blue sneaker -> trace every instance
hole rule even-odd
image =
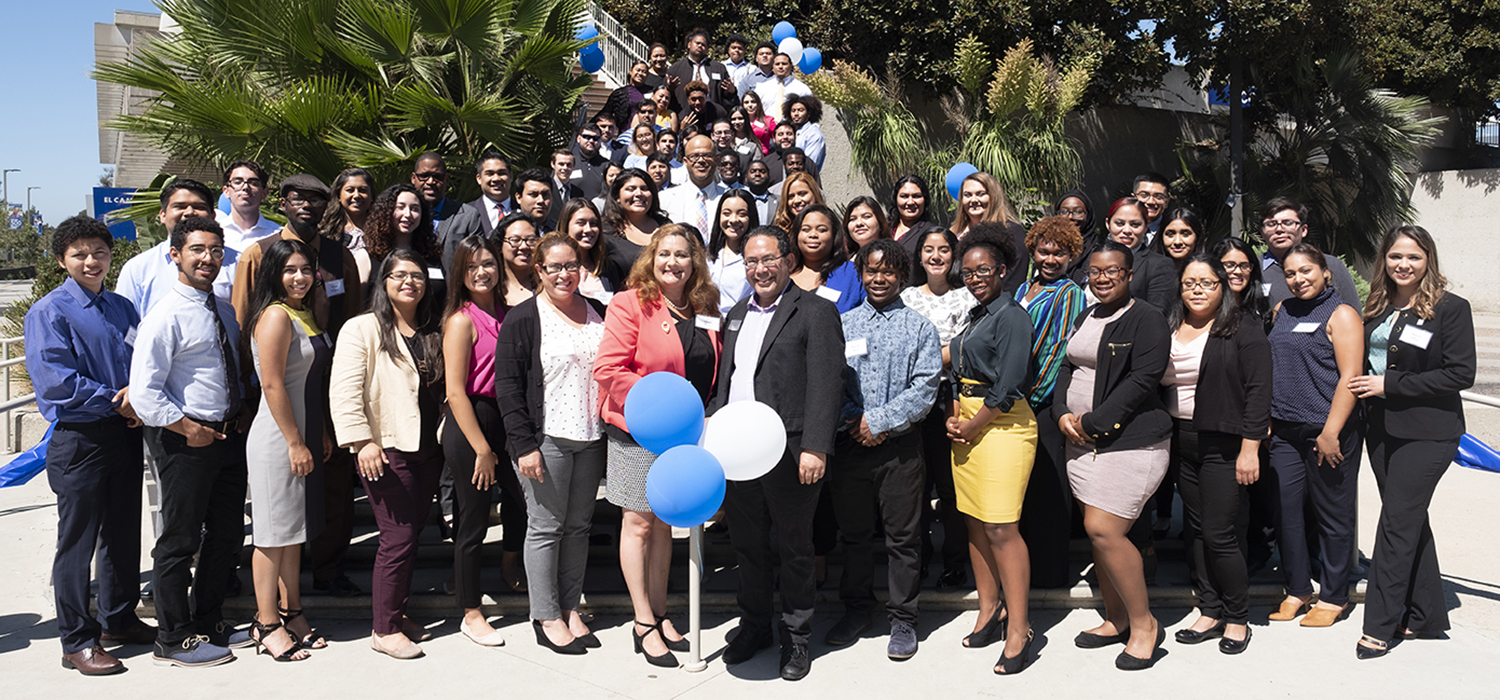
[[[893,660],[905,660],[914,656],[919,648],[915,629],[905,622],[893,621],[891,625],[891,631],[888,646],[888,657]]]
[[[222,620],[215,624],[213,631],[206,635],[208,642],[213,645],[232,649],[249,647],[255,645],[248,629],[236,629],[235,623],[226,620]]]
[[[196,635],[184,639],[180,644],[168,646],[159,641],[156,644],[152,662],[158,666],[174,666],[186,668],[199,668],[219,665],[233,661],[235,657],[228,648],[210,643],[206,635]]]

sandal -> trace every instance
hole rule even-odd
[[[256,620],[252,623],[252,633],[250,637],[256,648],[257,655],[264,653],[272,656],[274,661],[283,662],[303,661],[310,658],[310,654],[304,653],[299,656],[299,652],[305,652],[304,646],[288,635],[292,646],[279,654],[274,654],[266,644],[264,640],[271,634],[284,627],[283,623],[263,624]]]
[[[310,632],[298,641],[301,647],[309,649],[323,649],[327,647],[327,642],[326,638],[314,629],[309,627]],[[302,616],[304,611],[300,609],[295,610],[282,608],[278,608],[283,623],[288,624],[292,621]]]

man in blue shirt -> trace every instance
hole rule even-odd
[[[878,239],[861,247],[854,260],[867,296],[861,304],[841,315],[845,344],[843,427],[838,439],[829,489],[847,558],[839,591],[846,613],[829,631],[824,640],[835,647],[850,644],[871,626],[870,616],[876,602],[873,585],[877,512],[884,531],[888,561],[889,658],[900,661],[915,655],[921,556],[921,502],[925,491],[920,423],[934,403],[942,369],[942,352],[936,327],[922,315],[906,306],[899,297],[912,265],[904,246],[890,239]]]
[[[129,300],[102,287],[112,259],[113,238],[106,225],[85,216],[74,216],[56,227],[51,250],[69,278],[31,307],[25,318],[26,368],[32,380],[40,413],[55,425],[48,447],[46,466],[49,484],[57,497],[58,529],[53,578],[58,624],[64,653],[61,665],[87,675],[105,675],[125,670],[122,663],[103,649],[101,642],[147,644],[155,640],[155,629],[138,619],[142,465],[140,427],[129,398],[130,347],[140,319]],[[100,558],[97,620],[89,611],[90,568],[99,542]]]
[[[154,657],[157,664],[190,667],[212,666],[234,660],[228,646],[242,646],[250,640],[222,618],[222,606],[233,567],[244,541],[243,508],[247,479],[243,439],[236,428],[242,398],[235,352],[238,330],[233,306],[211,293],[225,254],[222,230],[211,218],[184,218],[170,233],[171,255],[179,270],[178,281],[141,321],[134,348],[131,369],[131,397],[157,465],[163,527],[153,550],[156,607],[159,626]],[[197,570],[191,569],[196,554]]]

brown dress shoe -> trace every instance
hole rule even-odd
[[[1330,627],[1336,622],[1345,618],[1353,606],[1346,605],[1339,608],[1315,607],[1301,620],[1300,625],[1304,627],[1317,628]]]
[[[1303,614],[1308,612],[1312,605],[1311,601],[1305,602],[1300,605],[1288,600],[1283,600],[1278,610],[1267,617],[1271,621],[1290,621]]]
[[[101,643],[145,645],[152,644],[157,640],[157,628],[137,619],[132,625],[125,629],[111,632],[106,630],[101,636]]]
[[[109,675],[126,670],[124,664],[104,650],[102,646],[97,644],[91,647],[69,654],[63,655],[61,662],[63,669],[78,670],[81,674],[91,676]]]

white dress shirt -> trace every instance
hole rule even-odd
[[[757,84],[753,89],[761,99],[764,113],[780,122],[783,117],[783,104],[786,98],[793,95],[812,95],[811,91],[804,83],[792,76],[782,79],[773,76]]]
[[[223,229],[225,247],[238,253],[243,252],[248,246],[263,238],[275,234],[283,227],[257,214],[257,221],[253,226],[247,229],[242,227],[235,223],[232,216],[220,210],[215,210],[215,219]]]
[[[752,295],[736,341],[728,403],[755,399],[755,377],[763,343],[771,321],[786,291],[786,286],[769,307],[760,307],[757,297]]]
[[[169,292],[178,282],[179,270],[170,257],[170,240],[160,243],[128,260],[121,268],[114,291],[132,302],[141,317],[145,317],[155,304]],[[219,274],[214,283],[214,295],[230,304],[239,252],[226,246],[225,254]]]
[[[147,426],[166,427],[186,416],[207,421],[224,420],[229,407],[228,391],[224,385],[226,374],[216,327],[207,305],[207,293],[178,281],[162,295],[157,304],[141,321],[135,341],[130,377],[130,399],[141,421]],[[217,311],[229,336],[231,357],[235,357],[239,331],[234,309],[226,300],[215,299]]]
[[[743,256],[735,253],[726,246],[719,253],[717,258],[709,261],[708,266],[711,278],[720,291],[721,298],[719,304],[720,314],[727,315],[730,309],[741,300],[750,295],[752,288],[746,278],[746,271]]]
[[[705,244],[714,220],[714,210],[717,200],[729,189],[715,181],[700,189],[690,180],[663,191],[660,196],[660,207],[671,222],[690,225],[699,228]]]

